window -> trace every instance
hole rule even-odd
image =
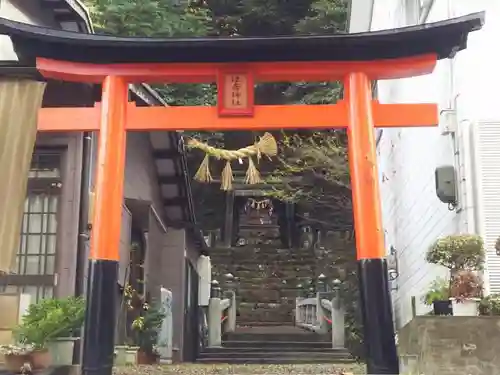
[[[61,153],[56,151],[45,151],[37,150],[33,156],[29,173],[27,193],[24,205],[24,212],[20,236],[21,235],[15,268],[13,274],[0,278],[0,290],[6,292],[20,292],[30,294],[32,303],[44,298],[49,298],[53,296],[56,258],[56,250],[58,219],[58,211],[61,182],[60,167]]]

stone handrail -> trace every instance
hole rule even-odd
[[[345,341],[345,313],[341,302],[339,290],[331,292],[320,292],[316,293],[316,297],[305,298],[301,297],[296,297],[295,320],[295,325],[301,328],[306,329],[319,334],[326,334],[331,331],[332,339],[332,348],[340,348],[344,347]]]
[[[228,332],[233,332],[236,328],[236,296],[234,291],[226,291],[223,297],[216,291],[209,300],[208,313],[208,347],[220,347],[222,344],[222,334]]]

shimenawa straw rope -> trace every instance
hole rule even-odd
[[[247,158],[249,164],[246,172],[245,181],[246,184],[257,184],[262,182],[261,176],[254,163],[253,158],[256,155],[258,163],[263,154],[269,157],[277,156],[277,144],[275,138],[269,133],[265,133],[255,144],[236,150],[227,150],[214,147],[194,139],[189,139],[185,145],[189,148],[195,148],[204,152],[205,156],[194,177],[194,180],[205,183],[209,183],[213,181],[209,166],[209,161],[210,157],[214,157],[219,160],[226,160],[226,164],[222,172],[221,181],[221,189],[227,191],[232,190],[233,174],[231,165],[231,161]]]

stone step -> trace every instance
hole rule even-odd
[[[216,364],[220,363],[232,365],[240,364],[249,365],[261,364],[274,365],[281,364],[279,365],[291,364],[296,365],[309,364],[307,365],[316,364],[323,364],[327,363],[332,365],[337,364],[342,365],[355,363],[355,359],[323,358],[310,358],[309,356],[301,357],[292,356],[288,358],[281,357],[281,353],[274,353],[271,358],[257,356],[250,358],[229,357],[222,356],[215,358],[205,358],[202,353],[197,360],[197,363],[210,364]]]
[[[300,261],[280,262],[271,262],[267,263],[263,261],[252,261],[250,262],[241,262],[233,264],[230,263],[222,265],[226,268],[232,268],[238,271],[274,271],[282,273],[289,271],[307,271],[311,277],[314,277],[313,271],[310,264],[303,264],[305,263]]]
[[[317,351],[293,351],[283,350],[280,348],[272,348],[272,350],[266,351],[256,348],[255,351],[247,352],[243,352],[233,351],[232,348],[223,348],[216,352],[203,352],[201,358],[206,361],[210,359],[229,358],[241,360],[252,360],[253,364],[255,359],[266,360],[273,359],[271,360],[279,359],[285,363],[291,360],[295,360],[300,359],[305,362],[312,362],[314,363],[320,360],[330,362],[345,361],[352,362],[353,358],[349,354],[344,352]]]
[[[242,248],[228,249],[221,249],[216,251],[210,250],[210,255],[212,259],[217,258],[239,258],[241,257],[246,258],[257,255],[266,257],[266,259],[274,259],[278,260],[289,259],[286,257],[290,257],[298,259],[306,259],[315,260],[317,255],[312,251],[278,251],[276,247],[264,248],[260,248],[240,247]]]
[[[298,348],[306,346],[310,347],[326,349],[331,349],[331,335],[321,335],[300,329],[296,332],[288,330],[289,326],[271,326],[259,328],[253,328],[243,329],[243,333],[238,331],[224,335],[224,346],[231,347],[259,347],[274,348],[278,347],[291,348]],[[260,330],[268,333],[251,333],[255,330]]]
[[[299,329],[293,326],[273,326],[275,327],[249,328],[244,328],[239,331],[224,335],[223,346],[219,348],[205,348],[197,361],[203,363],[225,363],[232,364],[239,363],[246,364],[263,363],[267,364],[318,363],[337,363],[342,364],[353,363],[354,359],[346,349],[332,349],[330,338],[326,335],[320,336],[316,334]]]
[[[248,302],[279,303],[285,300],[289,300],[295,302],[295,298],[299,295],[299,291],[294,289],[285,291],[277,289],[264,289],[251,288],[247,289],[237,289],[237,299],[241,302]]]
[[[244,323],[246,324],[241,324],[237,321],[237,330],[251,329],[253,330],[261,328],[278,327],[286,327],[290,326],[290,322],[277,322],[255,321],[248,321]]]
[[[279,256],[264,256],[260,254],[252,254],[241,256],[236,254],[233,256],[211,256],[212,265],[217,266],[231,265],[236,266],[244,266],[256,264],[270,265],[274,265],[278,267],[286,268],[288,264],[291,266],[294,265],[298,266],[305,265],[311,265],[315,264],[315,259],[311,256],[281,255]]]
[[[293,322],[293,306],[291,305],[290,307],[282,305],[279,309],[238,309],[237,323],[244,325],[248,322],[256,322],[254,321],[266,322],[281,323],[286,322],[289,324]]]

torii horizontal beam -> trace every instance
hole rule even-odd
[[[432,72],[435,67],[437,59],[437,53],[428,53],[421,55],[396,59],[384,59],[372,61],[334,61],[302,62],[274,62],[240,63],[236,65],[240,69],[248,69],[254,77],[255,82],[320,82],[342,80],[352,71],[362,71],[374,80],[381,79],[395,79],[428,74]],[[235,66],[235,64],[213,63],[135,63],[94,64],[55,60],[38,57],[36,61],[38,71],[46,78],[77,82],[101,83],[105,77],[113,75],[122,77],[131,83],[214,83],[222,70]]]
[[[275,105],[255,106],[254,117],[227,118],[218,116],[217,107],[202,106],[142,107],[138,107],[133,103],[128,104],[125,128],[129,131],[172,131],[180,129],[187,130],[268,130],[308,128],[313,129],[336,128],[346,128],[349,122],[347,104],[343,100],[334,105]],[[372,106],[375,127],[381,128],[402,127],[423,127],[434,126],[438,124],[438,108],[436,104],[382,104],[374,100]],[[39,113],[38,131],[48,132],[75,131],[99,131],[100,125],[100,103],[94,107],[66,108],[42,108]]]

